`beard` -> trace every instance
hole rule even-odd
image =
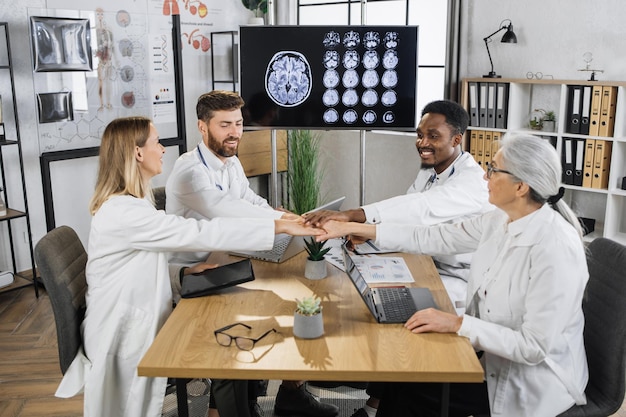
[[[208,140],[208,148],[219,156],[227,158],[237,155],[238,145],[234,148],[235,149],[225,146],[223,142],[219,142],[211,133],[210,131],[207,132]],[[231,136],[230,136],[225,139],[226,140],[237,139]]]

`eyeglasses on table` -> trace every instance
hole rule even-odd
[[[233,336],[224,332],[236,326],[243,326],[251,331],[252,327],[240,322],[236,323],[230,324],[214,331],[214,333],[216,340],[219,345],[227,347],[231,346],[233,339],[236,345],[240,350],[249,351],[253,349],[256,343],[272,332],[277,332],[277,330],[273,328],[268,330],[256,339],[243,336]]]

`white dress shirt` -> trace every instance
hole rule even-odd
[[[584,246],[573,227],[547,204],[539,210],[514,222],[508,222],[508,217],[501,209],[457,223],[407,229],[405,225],[377,224],[377,244],[417,253],[436,254],[475,251],[467,291],[467,311],[458,334],[469,338],[474,348],[485,352],[481,360],[485,370],[492,416],[507,416],[552,417],[566,410],[575,403],[584,404],[588,372],[583,338],[584,318],[582,310],[582,299],[588,276]]]
[[[452,223],[495,209],[488,201],[487,182],[483,179],[484,171],[468,152],[462,152],[448,168],[438,175],[433,169],[422,169],[405,195],[397,196],[375,203],[363,206],[367,223],[401,223],[413,225],[430,225],[442,223]],[[433,260],[440,274],[452,301],[461,311],[464,304],[466,288],[465,283],[458,280],[467,281],[472,254],[465,253],[456,255],[443,255],[433,256]]]
[[[235,156],[230,157],[223,162],[207,148],[201,141],[197,147],[180,156],[177,160],[166,184],[166,212],[193,219],[211,219],[220,217],[255,218],[278,219],[284,213],[273,209],[266,200],[255,193],[251,188],[239,159]],[[180,299],[180,269],[206,260],[211,252],[177,252],[172,254],[170,261],[170,275],[174,302]],[[248,233],[253,234],[255,230],[248,230]]]

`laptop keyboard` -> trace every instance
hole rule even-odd
[[[392,321],[405,322],[413,314],[418,310],[411,295],[407,288],[377,288],[376,290],[380,296],[387,321]]]
[[[254,256],[266,259],[279,259],[285,251],[291,239],[287,238],[277,241],[272,249],[267,251],[256,251]]]

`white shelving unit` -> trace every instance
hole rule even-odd
[[[596,219],[595,231],[585,236],[585,240],[589,241],[602,236],[619,242],[626,245],[626,190],[621,190],[622,180],[626,175],[626,81],[596,81],[547,79],[467,78],[462,80],[461,102],[469,111],[468,90],[468,82],[493,82],[509,84],[508,110],[506,129],[497,129],[478,126],[469,126],[468,131],[476,130],[493,131],[504,133],[511,132],[522,132],[552,138],[560,155],[565,138],[599,139],[613,142],[611,158],[608,189],[599,189],[563,184],[566,189],[565,200],[579,216]],[[580,135],[566,132],[567,121],[568,89],[569,85],[614,86],[618,88],[614,132],[612,137]],[[529,128],[529,120],[534,110],[540,108],[546,110],[553,110],[557,116],[556,132],[538,131]],[[464,148],[469,150],[469,133],[465,137]]]

